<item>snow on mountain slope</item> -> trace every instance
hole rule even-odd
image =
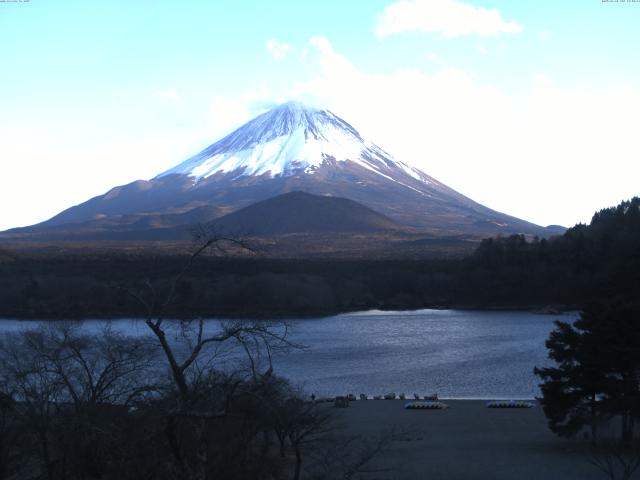
[[[352,126],[329,111],[310,108],[298,102],[287,102],[255,118],[226,137],[175,167],[160,174],[157,178],[172,174],[189,175],[197,181],[219,173],[238,172],[238,176],[259,176],[267,173],[270,177],[292,175],[302,171],[311,174],[328,159],[353,162],[390,180],[398,181],[384,172],[392,168],[399,169],[410,176],[427,184],[434,180],[413,168],[397,160],[374,144],[364,140]]]
[[[68,229],[71,224],[84,228],[112,230],[152,228],[176,228],[183,223],[207,222],[261,201],[294,191],[329,197],[341,197],[357,202],[385,216],[400,225],[435,235],[464,235],[485,236],[500,234],[523,233],[543,236],[547,233],[543,228],[488,208],[437,181],[425,173],[398,160],[373,143],[365,140],[351,125],[328,110],[310,108],[295,102],[287,102],[257,117],[187,160],[149,180],[141,180],[115,187],[105,193],[66,210],[45,222],[27,230],[34,231],[52,227]]]

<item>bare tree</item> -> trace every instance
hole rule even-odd
[[[640,467],[640,445],[635,445],[627,446],[620,442],[609,440],[600,443],[596,449],[594,449],[588,458],[588,462],[599,470],[612,480],[631,480],[636,472]]]
[[[52,434],[57,414],[67,397],[64,392],[64,385],[60,378],[54,374],[38,351],[31,348],[26,340],[26,331],[19,334],[7,335],[0,341],[0,362],[2,379],[10,396],[15,399],[20,406],[14,410],[14,414],[37,447],[38,459],[42,469],[49,480],[55,480],[55,457],[53,453]]]
[[[234,251],[252,251],[247,243],[243,240],[222,235],[203,226],[199,226],[193,233],[197,246],[175,277],[171,280],[167,291],[161,292],[150,279],[145,279],[142,291],[135,291],[130,288],[125,288],[126,292],[135,299],[145,312],[145,323],[158,341],[166,359],[181,402],[180,408],[185,408],[190,392],[189,372],[209,346],[220,345],[232,340],[245,351],[255,373],[255,357],[266,351],[270,364],[271,352],[293,346],[288,337],[288,329],[285,323],[281,322],[235,320],[218,322],[218,328],[211,330],[205,329],[205,321],[201,318],[180,323],[181,334],[186,346],[181,352],[168,338],[169,330],[166,320],[167,310],[177,298],[177,287],[198,259],[212,249],[216,255],[226,255]]]
[[[146,279],[140,289],[125,288],[126,292],[137,301],[145,313],[144,322],[156,339],[167,362],[177,396],[175,407],[168,412],[165,433],[173,456],[183,476],[194,479],[206,479],[210,453],[210,438],[215,419],[228,416],[228,403],[232,395],[227,394],[224,409],[220,410],[218,402],[211,399],[218,386],[206,382],[212,378],[209,373],[215,369],[216,354],[221,346],[232,344],[245,353],[252,379],[256,380],[272,372],[271,358],[274,351],[285,350],[293,346],[288,337],[287,323],[279,322],[239,320],[208,322],[201,318],[177,322],[167,321],[167,312],[177,298],[178,286],[200,257],[210,252],[216,255],[226,255],[234,251],[251,251],[246,242],[219,234],[201,226],[193,232],[197,246],[179,271],[164,289],[158,288],[151,279]],[[185,429],[189,431],[187,444],[192,447],[185,447]],[[209,401],[203,403],[202,396],[209,397]],[[260,368],[266,368],[266,372],[261,372]]]
[[[15,401],[15,406],[10,413],[13,421],[19,422],[23,431],[38,445],[37,454],[42,470],[50,480],[66,477],[69,468],[82,468],[83,463],[89,463],[83,456],[86,450],[93,450],[93,456],[106,453],[98,446],[110,441],[110,433],[115,409],[126,410],[131,403],[157,390],[156,379],[151,368],[155,355],[148,341],[125,337],[107,326],[94,335],[83,332],[78,324],[64,323],[52,323],[35,329],[7,335],[0,340],[0,378],[8,397]]]
[[[292,398],[285,402],[285,408],[287,412],[287,420],[286,433],[295,455],[294,480],[300,480],[303,458],[304,447],[315,442],[324,434],[328,431],[332,417],[327,409],[321,410],[316,404],[302,401],[300,398]]]
[[[80,323],[57,322],[32,330],[28,330],[21,333],[17,343],[23,349],[28,350],[39,359],[41,368],[62,386],[63,400],[78,407],[87,405],[106,404],[128,405],[140,396],[157,389],[155,377],[152,373],[155,362],[155,347],[145,338],[126,337],[107,324],[94,335],[82,332]]]

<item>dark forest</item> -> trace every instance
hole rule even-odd
[[[517,235],[483,240],[473,254],[463,259],[395,260],[329,259],[289,259],[201,256],[177,284],[176,298],[169,307],[168,315],[177,318],[212,317],[278,317],[317,316],[365,309],[484,308],[561,309],[578,307],[590,301],[635,298],[640,292],[640,198],[597,212],[589,225],[578,224],[563,235],[546,239],[530,239]],[[113,251],[107,254],[33,254],[0,249],[0,316],[10,318],[110,318],[143,316],[145,312],[125,292],[150,281],[159,292],[168,289],[189,258],[190,250],[182,254],[130,253]]]

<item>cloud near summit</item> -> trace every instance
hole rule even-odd
[[[292,49],[291,45],[273,38],[266,40],[265,46],[275,60],[281,60],[290,53]]]
[[[388,6],[379,17],[376,28],[376,35],[381,39],[394,35],[409,32],[418,32],[437,33],[447,37],[472,36],[496,36],[502,33],[518,33],[522,31],[522,26],[514,20],[506,21],[498,9],[488,9],[476,6],[456,0],[402,0]]]

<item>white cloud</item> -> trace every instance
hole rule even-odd
[[[402,160],[412,164],[464,194],[488,206],[541,224],[560,223],[567,225],[589,220],[594,211],[638,194],[637,179],[640,174],[640,151],[634,130],[636,112],[640,110],[640,89],[620,87],[605,91],[557,87],[550,75],[539,73],[523,85],[524,92],[514,93],[486,83],[464,70],[443,64],[432,75],[411,69],[382,75],[362,72],[342,54],[335,51],[326,37],[313,37],[304,65],[312,75],[307,81],[297,83],[289,92],[289,96],[324,105],[351,123],[363,134]]]
[[[547,75],[541,74],[537,74],[532,77],[532,81],[534,88],[539,89],[549,88],[553,86],[554,86],[553,82]]]
[[[207,126],[208,138],[214,141],[229,133],[249,120],[279,102],[280,99],[276,98],[273,93],[264,89],[262,90],[252,90],[239,95],[235,97],[230,97],[216,96],[212,98],[207,116]]]
[[[435,53],[431,52],[428,52],[425,57],[428,60],[437,66],[441,68],[449,67],[449,63],[443,58]]]
[[[395,71],[388,74],[373,74],[360,70],[325,37],[317,36],[310,39],[298,69],[303,77],[276,90],[254,90],[232,97],[214,97],[210,103],[206,138],[214,141],[275,103],[295,99],[330,109],[350,122],[366,137],[374,141],[400,159],[414,165],[460,192],[490,207],[542,224],[558,223],[571,225],[578,221],[588,221],[594,211],[638,194],[637,179],[640,175],[640,151],[634,130],[636,112],[640,110],[640,90],[623,86],[605,90],[582,89],[578,86],[559,87],[547,72],[540,72],[524,80],[521,88],[508,91],[487,83],[466,71],[448,64],[436,55],[427,56],[437,71],[430,73],[414,70]]]
[[[446,37],[452,37],[476,35],[481,36],[496,36],[502,33],[518,33],[522,31],[522,27],[517,21],[505,21],[498,9],[486,9],[456,0],[401,0],[385,8],[378,20],[376,31],[377,36],[381,39],[393,35],[408,32],[418,32],[439,33]]]
[[[274,59],[279,60],[283,59],[286,55],[292,51],[292,47],[288,44],[272,38],[266,41],[265,48],[270,52]]]
[[[481,44],[477,44],[475,48],[476,48],[476,50],[481,56],[485,56],[489,53],[487,48],[485,46]]]
[[[0,150],[8,160],[2,173],[8,178],[22,178],[33,170],[28,190],[22,182],[7,182],[0,194],[5,203],[23,205],[22,209],[9,209],[0,220],[0,229],[43,220],[65,208],[135,178],[147,178],[167,169],[216,140],[275,103],[295,98],[333,111],[399,159],[410,163],[464,194],[488,206],[540,224],[588,222],[594,211],[639,193],[636,179],[640,177],[640,148],[635,130],[640,103],[639,87],[623,86],[596,90],[556,83],[549,72],[536,72],[515,89],[504,90],[444,61],[436,55],[428,56],[433,74],[418,70],[402,70],[375,75],[358,68],[325,37],[312,37],[296,69],[301,76],[280,86],[278,90],[258,89],[232,96],[215,96],[205,105],[184,112],[179,122],[157,123],[145,133],[138,132],[147,116],[147,109],[130,115],[126,109],[113,115],[123,122],[116,131],[91,124],[51,130],[52,117],[32,115],[17,123],[12,117],[0,122],[4,135],[0,139]],[[54,178],[84,178],[62,192]],[[30,194],[34,191],[42,192],[38,198]],[[53,200],[43,205],[41,197]],[[182,107],[190,106],[185,97]]]
[[[159,91],[155,94],[159,97],[163,99],[166,99],[174,101],[178,101],[180,100],[180,96],[175,89],[167,89],[167,90]]]

